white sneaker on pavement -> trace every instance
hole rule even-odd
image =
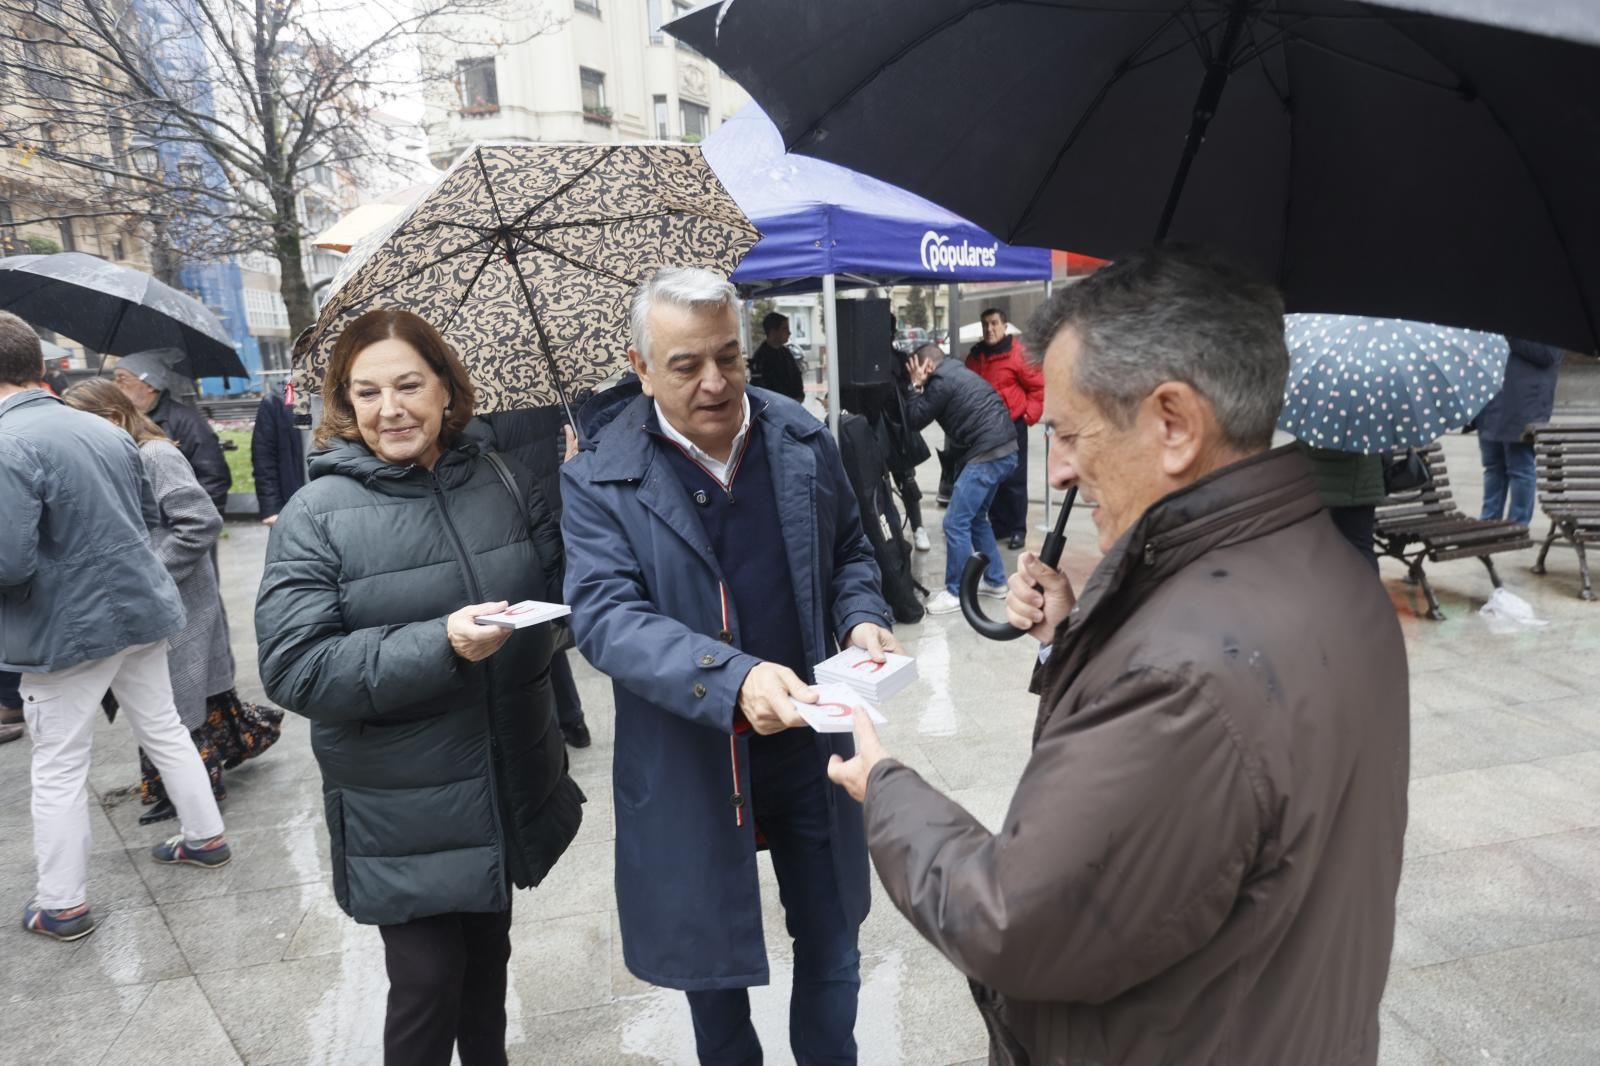
[[[925,602],[925,608],[929,614],[937,615],[953,613],[960,610],[960,600],[946,589],[941,588],[929,596]]]
[[[987,582],[980,582],[979,593],[982,596],[1004,600],[1008,594],[1008,588],[1007,584],[992,585]]]
[[[913,543],[916,550],[926,552],[931,550],[931,543],[925,528],[919,527],[914,530]]]

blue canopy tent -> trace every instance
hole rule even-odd
[[[722,183],[763,236],[731,276],[744,290],[766,294],[823,291],[824,329],[830,344],[838,334],[834,297],[836,287],[882,286],[911,283],[954,284],[965,281],[1048,280],[1052,274],[1050,249],[1009,246],[985,230],[916,195],[882,181],[812,157],[786,153],[778,129],[753,102],[722,125],[702,144],[702,152]],[[828,359],[829,394],[838,395],[838,362]],[[837,404],[830,405],[830,426],[837,434]]]

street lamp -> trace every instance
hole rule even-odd
[[[145,179],[153,178],[158,171],[160,164],[160,157],[159,148],[145,139],[134,143],[130,148],[129,152],[135,172]]]

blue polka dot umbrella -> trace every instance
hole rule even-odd
[[[1502,387],[1509,350],[1506,339],[1498,335],[1409,321],[1334,314],[1292,314],[1284,317],[1291,364],[1278,428],[1315,447],[1368,454],[1422,446],[1471,421]]]

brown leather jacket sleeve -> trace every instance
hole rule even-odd
[[[880,877],[897,908],[966,975],[1011,997],[1037,1001],[1102,1003],[1179,962],[1211,938],[1233,905],[1259,844],[1264,797],[1258,796],[1225,714],[1186,676],[1144,668],[1126,673],[1089,707],[1054,718],[1034,749],[998,835],[990,833],[964,809],[898,762],[886,761],[873,770],[865,806],[869,848]]]

